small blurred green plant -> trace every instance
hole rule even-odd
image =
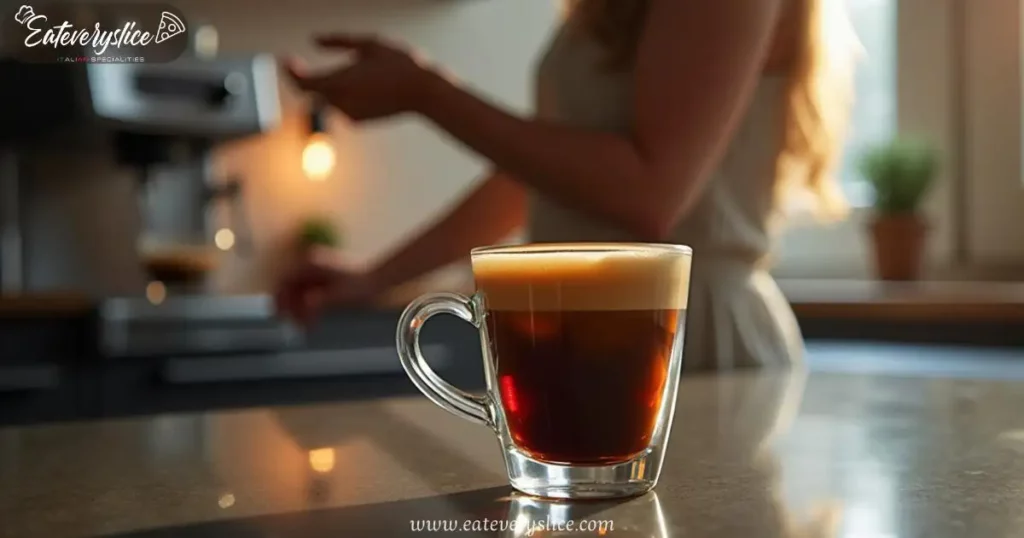
[[[889,142],[872,147],[861,156],[859,163],[859,169],[864,178],[872,185],[875,194],[874,207],[881,214],[896,214],[915,213],[937,177],[939,166],[938,152],[929,144],[921,141],[898,138]]]
[[[298,239],[300,246],[305,248],[318,247],[337,248],[341,246],[341,238],[339,233],[331,220],[326,217],[319,216],[309,218],[304,221],[301,226]]]

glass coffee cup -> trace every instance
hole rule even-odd
[[[471,253],[476,292],[472,297],[449,293],[427,294],[409,305],[399,320],[397,346],[402,365],[416,386],[436,404],[463,418],[491,427],[499,438],[511,486],[524,493],[551,498],[606,498],[640,495],[657,484],[670,431],[681,367],[692,250],[678,245],[572,243],[478,248]],[[426,320],[440,313],[456,315],[480,329],[487,389],[483,395],[471,395],[442,380],[429,366],[419,351],[418,335]]]

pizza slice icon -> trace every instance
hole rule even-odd
[[[160,23],[156,35],[155,42],[159,44],[173,37],[185,32],[186,28],[181,19],[172,13],[164,11],[161,15]]]

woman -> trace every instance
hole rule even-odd
[[[283,281],[278,294],[281,310],[305,321],[324,303],[356,302],[465,257],[473,247],[498,243],[525,224],[533,241],[642,241],[682,243],[695,248],[686,355],[687,369],[720,369],[787,364],[800,358],[802,339],[789,306],[765,269],[775,221],[792,190],[812,193],[823,213],[837,214],[843,207],[830,173],[836,160],[850,81],[841,59],[823,38],[847,27],[826,29],[825,7],[834,0],[572,0],[565,20],[540,64],[537,81],[537,116],[518,118],[482,100],[400,47],[357,35],[320,37],[319,45],[356,53],[355,63],[333,71],[311,74],[291,63],[287,68],[300,89],[320,95],[356,122],[416,112],[493,163],[494,171],[446,216],[367,274],[344,273],[325,266],[302,267]]]

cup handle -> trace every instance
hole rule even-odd
[[[462,418],[494,428],[494,411],[489,398],[474,396],[448,383],[433,371],[422,355],[419,343],[420,332],[426,321],[437,314],[448,314],[456,316],[479,328],[482,322],[479,310],[474,300],[461,294],[447,293],[435,293],[422,296],[410,304],[401,315],[396,336],[397,348],[401,364],[412,381],[421,392],[437,405]]]

